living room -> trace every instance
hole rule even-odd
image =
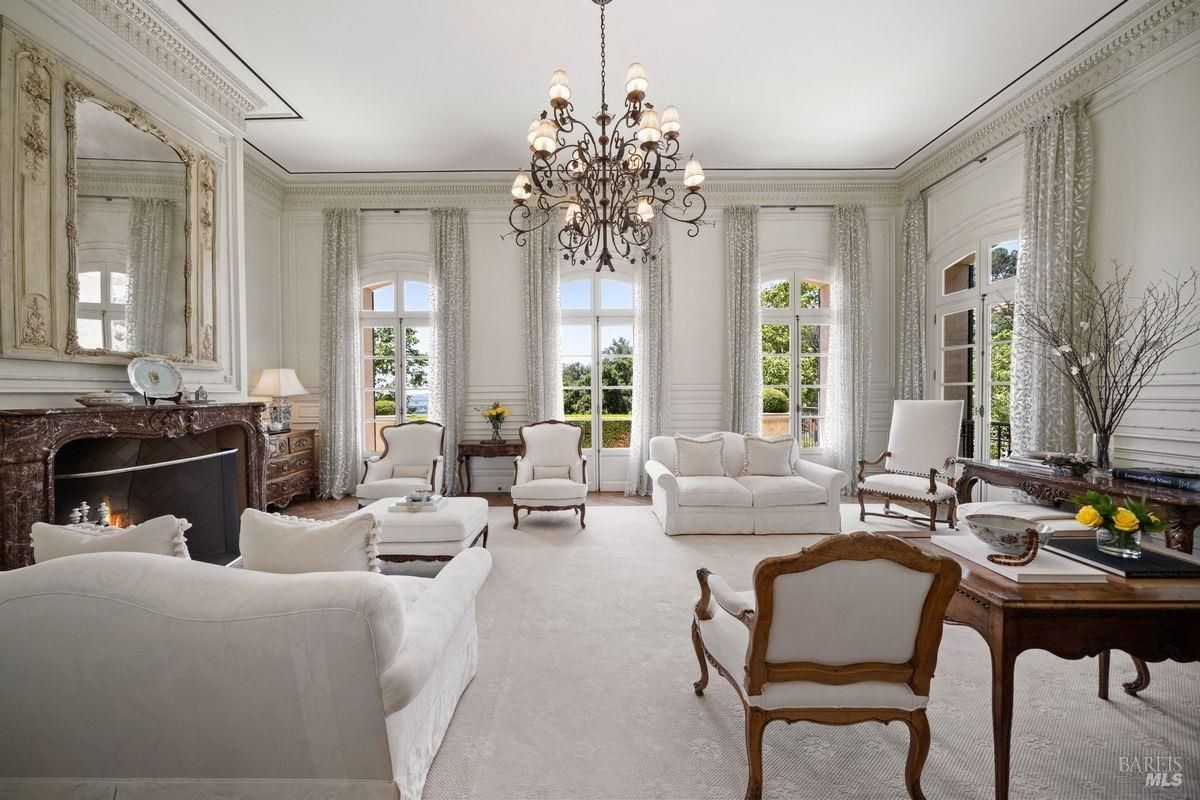
[[[718,3],[403,4],[235,3],[224,0],[4,0],[0,15],[0,457],[0,632],[0,741],[0,797],[938,797],[1191,797],[1200,774],[1200,583],[1192,544],[1200,519],[1200,232],[1200,4],[1191,0],[853,4],[767,2],[749,11]]]

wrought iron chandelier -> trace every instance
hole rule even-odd
[[[596,269],[613,268],[613,258],[643,263],[654,258],[652,219],[658,213],[689,226],[688,236],[696,236],[708,203],[700,191],[705,176],[698,161],[690,156],[683,170],[683,192],[669,185],[667,178],[680,169],[680,118],[675,106],[667,106],[660,115],[646,98],[648,84],[642,64],[635,62],[629,66],[625,82],[624,114],[615,119],[606,102],[606,45],[605,6],[612,0],[593,0],[600,8],[601,107],[594,119],[598,133],[574,115],[570,86],[565,70],[554,70],[548,91],[551,108],[530,123],[526,137],[532,153],[528,172],[519,170],[510,190],[515,201],[508,218],[519,246],[527,243],[529,233],[551,224],[561,224],[556,238],[564,259],[575,265],[596,260]]]

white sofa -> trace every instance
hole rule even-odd
[[[4,689],[0,717],[0,798],[205,798],[209,797],[419,799],[430,766],[461,694],[476,672],[477,646],[474,600],[491,567],[491,554],[478,547],[458,555],[433,579],[350,572],[277,575],[141,553],[104,553],[65,557],[0,575],[0,668]]]
[[[714,533],[746,534],[791,533],[828,533],[841,531],[840,494],[850,479],[844,472],[801,459],[798,445],[793,441],[791,458],[794,474],[785,476],[741,475],[745,454],[744,436],[736,433],[720,432],[703,437],[721,436],[724,440],[724,462],[731,475],[693,476],[675,476],[676,447],[674,437],[658,436],[650,440],[650,458],[644,466],[653,483],[652,509],[668,535]]]

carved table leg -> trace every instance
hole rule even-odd
[[[1097,656],[1098,670],[1098,697],[1103,700],[1109,700],[1110,651],[1103,651]]]
[[[471,494],[469,462],[470,456],[460,455],[457,459],[457,467],[459,475],[459,485],[463,487],[465,494]]]
[[[1143,660],[1133,656],[1133,660],[1136,671],[1136,676],[1134,680],[1122,684],[1124,691],[1131,696],[1137,696],[1137,693],[1146,689],[1150,684],[1150,674],[1147,663]]]
[[[990,643],[992,662],[992,698],[995,792],[996,800],[1008,800],[1009,792],[1011,733],[1013,717],[1014,686],[1013,677],[1016,655],[1004,651],[1002,642]]]

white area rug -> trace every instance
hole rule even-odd
[[[588,530],[580,531],[572,514],[535,514],[513,532],[509,508],[492,508],[490,542],[496,565],[479,598],[480,662],[478,675],[465,694],[427,779],[427,800],[531,798],[741,798],[746,778],[741,710],[733,689],[714,671],[704,698],[692,694],[698,670],[690,638],[690,607],[698,591],[695,570],[703,565],[725,576],[736,590],[749,589],[752,566],[763,557],[793,552],[816,539],[808,536],[664,536],[647,507],[596,507],[588,511]],[[1118,683],[1133,676],[1128,657],[1114,655],[1112,701],[1096,698],[1096,660],[1064,661],[1043,652],[1030,652],[1017,660],[1012,799],[1200,798],[1200,666],[1151,664],[1152,686],[1138,699],[1123,694]],[[903,774],[908,734],[902,725],[827,726],[773,723],[767,728],[764,754],[765,798],[904,798]],[[929,711],[933,740],[922,783],[928,797],[960,800],[993,798],[989,659],[983,640],[969,628],[946,627]],[[1182,760],[1183,784],[1177,788],[1145,788],[1144,777],[1120,772],[1121,757],[1170,755]],[[813,613],[838,613],[836,608],[814,608]]]

